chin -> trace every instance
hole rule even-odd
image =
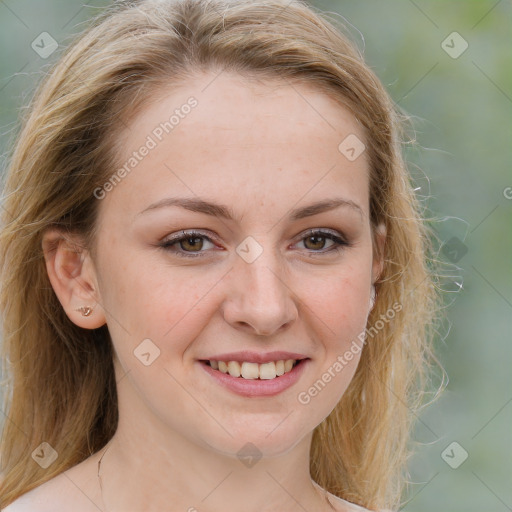
[[[281,419],[281,424],[278,422],[273,422],[272,427],[266,424],[262,424],[262,428],[249,428],[245,429],[235,428],[227,428],[233,437],[226,436],[221,440],[211,440],[208,444],[211,449],[225,456],[240,458],[253,456],[257,458],[266,457],[276,457],[284,455],[294,448],[298,444],[303,440],[305,436],[312,432],[312,429],[305,432],[305,428],[297,425],[295,429],[290,425],[284,426],[287,420]]]

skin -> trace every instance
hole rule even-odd
[[[50,281],[70,320],[89,330],[107,324],[113,341],[120,416],[119,428],[107,448],[24,496],[44,509],[45,499],[55,511],[73,503],[73,510],[164,510],[215,511],[296,511],[299,505],[309,511],[355,510],[348,503],[330,495],[330,506],[323,491],[310,480],[309,453],[314,428],[331,412],[353,378],[361,355],[357,353],[307,406],[296,399],[325,373],[366,327],[371,288],[383,267],[374,255],[369,218],[368,164],[365,153],[351,162],[337,148],[349,133],[364,141],[363,131],[352,114],[323,93],[305,84],[251,80],[227,73],[200,75],[149,104],[120,136],[125,161],[168,116],[194,95],[199,104],[99,203],[99,230],[95,260],[87,250],[79,252],[56,231],[46,232],[43,243]],[[215,383],[197,361],[207,356],[244,349],[258,351],[286,350],[305,354],[310,360],[298,383],[275,397],[243,398]],[[229,206],[238,219],[227,220],[173,206],[141,212],[153,203],[171,196],[199,197]],[[341,197],[356,203],[295,221],[290,219],[290,210],[332,197]],[[185,258],[159,246],[160,241],[184,229],[194,229],[213,239],[173,245],[175,251],[201,253],[203,257]],[[308,228],[331,229],[350,243],[338,251],[327,251],[336,244],[327,237],[314,243],[304,234]],[[148,337],[161,351],[150,366],[143,365],[133,352]],[[248,264],[235,250],[250,235],[264,250],[256,260]],[[249,441],[260,450],[262,458],[250,468],[241,463],[236,453]],[[104,508],[96,475],[98,458],[104,453],[102,472]],[[94,305],[93,313],[85,318],[76,309]],[[384,244],[384,234],[381,230],[377,243]],[[48,250],[54,242],[60,243],[56,251]]]

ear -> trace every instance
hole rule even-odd
[[[106,323],[106,319],[103,310],[99,305],[101,301],[95,269],[90,255],[76,236],[54,229],[50,229],[44,233],[42,243],[48,276],[52,286],[61,304],[71,321],[82,328],[93,329],[100,327]],[[80,308],[87,307],[92,308],[92,313],[87,316],[82,315]]]
[[[380,223],[373,231],[373,253],[372,276],[372,284],[378,281],[384,269],[384,264],[385,244],[387,232],[386,227],[384,223]]]

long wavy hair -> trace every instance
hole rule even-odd
[[[377,283],[377,302],[368,319],[368,327],[381,324],[366,341],[356,373],[344,395],[329,416],[314,430],[310,458],[311,478],[330,493],[368,508],[398,508],[408,480],[407,461],[412,452],[411,433],[415,415],[423,405],[433,361],[433,326],[439,306],[432,265],[430,232],[402,156],[405,116],[400,113],[339,20],[300,1],[261,0],[146,0],[117,2],[97,15],[86,29],[74,39],[36,89],[13,146],[5,178],[0,239],[1,306],[3,335],[4,419],[1,442],[0,509],[18,497],[78,463],[104,447],[117,430],[118,414],[112,345],[107,326],[90,331],[72,324],[61,306],[48,279],[42,247],[42,235],[50,226],[81,235],[93,250],[98,204],[93,191],[105,183],[120,163],[115,134],[157,94],[201,71],[231,70],[242,75],[309,83],[350,110],[365,130],[370,172],[370,204],[372,231],[382,222],[387,229],[383,271]],[[58,451],[58,459],[43,470],[30,455],[44,441]],[[402,306],[391,321],[381,321],[394,303]]]

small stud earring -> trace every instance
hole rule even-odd
[[[83,306],[76,310],[77,311],[81,312],[82,316],[86,317],[91,315],[93,308],[87,306]]]

